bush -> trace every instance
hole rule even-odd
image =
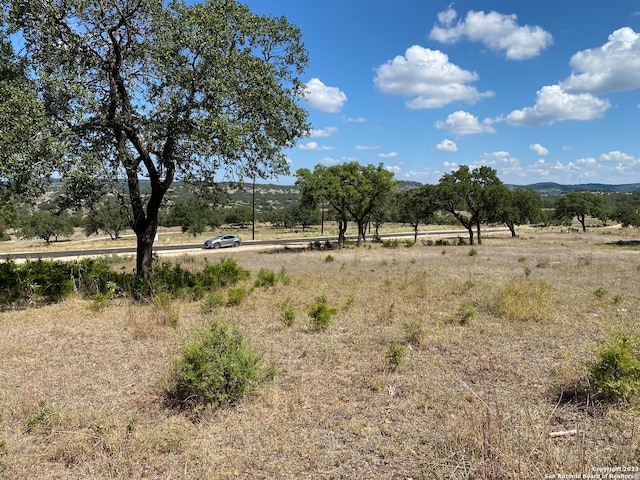
[[[199,276],[199,283],[203,286],[209,288],[222,288],[235,285],[241,281],[249,278],[251,272],[239,266],[236,260],[231,258],[226,258],[215,264],[207,264]]]
[[[205,314],[211,313],[219,306],[223,305],[224,301],[223,295],[218,292],[214,292],[216,293],[212,293],[205,298],[201,306],[201,312]]]
[[[619,399],[628,400],[631,396],[640,393],[640,334],[631,332],[612,331],[604,344],[597,348],[596,353],[597,360],[588,365],[590,382],[596,394],[608,399]]]
[[[290,327],[294,324],[295,320],[295,310],[290,298],[288,298],[281,306],[282,312],[281,310],[280,319],[285,326]]]
[[[314,305],[310,306],[307,312],[314,326],[319,329],[326,329],[332,324],[331,317],[339,312],[336,307],[328,307],[326,298],[323,296],[316,297],[316,302]]]
[[[262,287],[267,288],[273,286],[277,283],[277,277],[276,273],[272,270],[261,268],[258,273],[257,278],[254,283],[255,287]]]
[[[398,240],[396,239],[390,239],[392,240],[387,239],[385,240],[383,240],[382,245],[384,248],[398,248],[399,244]]]
[[[553,299],[553,287],[541,280],[532,279],[528,277],[519,277],[513,279],[503,286],[498,292],[495,305],[498,313],[506,317],[511,320],[526,321],[532,320],[537,321],[541,321],[548,318]]]
[[[241,288],[231,288],[227,293],[227,306],[232,306],[239,305],[245,297],[245,290]]]
[[[246,395],[254,392],[261,383],[273,379],[275,372],[273,366],[265,367],[262,362],[262,354],[256,352],[248,344],[244,334],[238,329],[213,322],[203,334],[189,345],[183,348],[181,357],[174,362],[175,376],[175,384],[169,394],[171,402],[180,408],[198,411],[207,406],[218,407],[224,405],[233,405]]]
[[[406,357],[406,347],[399,343],[392,341],[385,355],[389,363],[391,370],[395,371],[404,361]]]

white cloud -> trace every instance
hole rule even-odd
[[[610,102],[585,93],[581,94],[570,94],[566,92],[558,85],[544,87],[537,92],[536,105],[513,111],[505,118],[508,124],[513,125],[552,124],[557,121],[570,120],[589,120],[600,118],[610,107]]]
[[[531,58],[537,56],[545,49],[553,43],[552,35],[539,26],[518,25],[516,14],[506,15],[493,11],[488,13],[472,11],[467,12],[465,19],[454,25],[453,21],[457,18],[457,12],[450,8],[438,14],[439,25],[435,25],[430,34],[429,38],[443,43],[455,43],[465,37],[472,41],[478,41],[493,50],[505,52],[506,58],[510,60],[519,60]]]
[[[378,157],[381,158],[394,158],[398,156],[397,152],[391,152],[387,153],[382,153],[378,154]]]
[[[357,150],[362,151],[372,150],[376,150],[380,148],[379,146],[370,146],[362,145],[358,145],[354,148]]]
[[[638,164],[639,160],[628,154],[618,151],[613,151],[601,155],[600,159],[606,162],[616,162],[620,164],[626,164],[633,165]]]
[[[319,145],[317,142],[307,142],[309,143],[299,145],[299,149],[303,150],[316,151],[332,150],[334,148],[332,147]]]
[[[548,155],[549,154],[549,150],[541,145],[537,143],[533,144],[529,145],[530,150],[534,152],[537,155],[543,157]]]
[[[445,139],[441,142],[435,147],[436,151],[445,152],[455,152],[459,149],[458,148],[455,142],[451,140],[447,139]]]
[[[575,163],[578,165],[591,166],[595,166],[597,163],[596,159],[592,157],[584,157],[586,158],[581,158],[577,159]]]
[[[572,75],[560,84],[564,90],[570,93],[594,93],[592,94],[629,90],[640,88],[640,34],[628,27],[623,27],[613,32],[608,38],[608,42],[599,48],[583,50],[575,54],[571,59],[570,64],[573,69]]]
[[[346,101],[347,97],[339,88],[326,86],[322,81],[317,78],[312,78],[306,85],[304,96],[304,99],[313,107],[321,111],[333,113],[339,112]]]
[[[458,136],[485,133],[494,133],[495,131],[487,122],[481,123],[479,122],[478,118],[469,113],[464,111],[456,111],[448,116],[444,122],[440,121],[436,122],[435,127],[438,129],[444,129]]]
[[[352,123],[365,123],[366,121],[367,120],[363,117],[350,117],[346,119],[347,122]]]
[[[374,84],[382,92],[401,96],[410,97],[406,104],[409,108],[415,109],[436,108],[442,107],[456,101],[462,101],[473,104],[484,97],[494,96],[493,92],[480,92],[474,87],[466,85],[478,79],[477,74],[462,69],[449,61],[448,56],[442,52],[415,45],[407,49],[404,56],[398,56],[377,68]]]
[[[387,171],[389,171],[395,174],[399,173],[402,171],[401,167],[396,165],[397,166],[387,166],[385,167]]]
[[[310,133],[310,137],[314,138],[323,137],[327,137],[332,135],[338,132],[338,131],[337,127],[333,126],[332,126],[321,129],[312,129]]]

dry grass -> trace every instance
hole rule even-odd
[[[584,362],[592,357],[592,346],[602,339],[607,326],[640,318],[638,284],[640,253],[629,245],[615,245],[623,231],[606,234],[559,234],[531,233],[517,239],[487,238],[472,257],[468,246],[383,249],[377,246],[331,252],[335,260],[326,263],[327,252],[225,251],[255,275],[245,286],[249,292],[259,268],[288,271],[291,284],[252,290],[238,306],[217,308],[213,314],[202,314],[201,303],[174,301],[170,307],[178,316],[177,328],[169,327],[156,306],[135,305],[120,299],[98,313],[89,308],[89,301],[71,299],[53,307],[0,313],[0,475],[4,478],[110,479],[141,478],[319,478],[488,478],[542,478],[546,475],[592,473],[592,468],[638,466],[640,435],[636,405],[599,404],[586,394]],[[279,367],[275,381],[235,407],[206,412],[196,421],[165,407],[163,392],[178,349],[212,318],[240,325],[256,348]],[[525,278],[525,266],[531,270],[527,277],[549,285],[547,315],[523,321],[500,313],[500,290],[515,278]],[[305,312],[320,294],[339,311],[330,328],[320,331],[312,327]],[[390,368],[386,353],[393,341],[406,346],[407,356],[397,369]],[[295,323],[287,328],[279,317],[286,299],[295,307]],[[463,304],[476,313],[471,323],[450,321]],[[550,438],[550,432],[576,429],[577,434]],[[608,293],[594,295],[599,287]]]

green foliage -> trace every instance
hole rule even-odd
[[[411,240],[405,240],[404,245],[406,246],[404,247],[410,248],[414,246],[415,244],[415,242]]]
[[[19,222],[18,236],[22,238],[39,238],[49,244],[52,238],[58,239],[58,237],[70,237],[73,233],[73,224],[68,213],[64,212],[56,214],[48,210],[38,210],[21,219]]]
[[[597,299],[602,299],[607,295],[607,291],[601,287],[598,287],[593,293],[594,297]]]
[[[478,252],[477,251],[475,248],[471,248],[468,254],[470,256],[476,256]]]
[[[385,357],[387,360],[392,371],[397,370],[404,362],[406,358],[407,351],[405,346],[397,342],[391,342],[388,349],[385,353]]]
[[[501,287],[498,292],[495,304],[498,313],[506,317],[511,320],[526,321],[541,321],[548,318],[552,304],[554,290],[552,286],[542,280],[538,280],[525,277],[519,277],[511,280]]]
[[[222,288],[234,285],[245,279],[249,278],[251,272],[241,267],[234,258],[226,258],[215,264],[209,264],[203,269],[200,281],[203,286],[211,288]]]
[[[264,268],[261,268],[258,273],[257,277],[254,284],[255,287],[262,287],[266,288],[274,286],[277,282],[278,278],[275,272],[272,270]]]
[[[172,403],[182,409],[198,411],[207,406],[215,408],[224,405],[234,405],[246,395],[254,392],[261,383],[273,379],[275,372],[274,367],[265,367],[262,362],[262,354],[255,351],[248,343],[244,334],[238,329],[213,322],[207,330],[190,344],[182,349],[181,357],[174,362],[175,383],[168,393]]]
[[[179,313],[173,306],[173,298],[168,292],[161,292],[152,298],[152,308],[155,319],[162,325],[166,325],[176,329],[179,318]]]
[[[278,281],[284,285],[290,285],[291,283],[291,278],[285,266],[283,265],[280,270],[278,274]]]
[[[333,255],[330,254],[326,256],[324,261],[326,262],[324,263],[330,263],[334,261],[335,259]]]
[[[316,303],[310,306],[307,313],[311,320],[313,326],[318,329],[326,329],[332,324],[332,317],[338,313],[338,309],[334,307],[329,307],[327,304],[327,299],[323,295],[316,297]]]
[[[398,248],[399,244],[398,240],[396,239],[384,239],[382,243],[383,248],[391,248],[393,249]]]
[[[208,295],[204,300],[201,306],[201,312],[205,314],[211,313],[218,307],[224,304],[224,299],[223,295],[219,292],[215,292]]]
[[[640,393],[640,334],[635,331],[626,332],[613,330],[609,333],[605,343],[596,349],[596,360],[588,364],[590,382],[596,394],[608,399],[618,399],[629,400],[631,396]]]
[[[402,324],[404,332],[405,340],[408,343],[412,345],[417,346],[421,345],[424,341],[427,332],[423,323],[413,320],[411,321],[407,321]]]
[[[285,326],[290,327],[294,324],[296,316],[294,307],[292,302],[290,298],[288,298],[281,304],[281,309],[280,320]]]
[[[243,288],[230,288],[227,293],[227,306],[234,306],[238,305],[242,302],[245,297],[246,293]]]
[[[531,275],[532,271],[530,267],[526,265],[524,268],[524,273],[526,277],[529,277]]]
[[[456,312],[456,314],[452,317],[451,322],[461,325],[467,325],[471,323],[476,319],[477,313],[476,309],[472,306],[466,303],[460,305]]]

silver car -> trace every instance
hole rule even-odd
[[[237,235],[229,234],[224,235],[219,235],[205,241],[204,244],[204,248],[210,249],[211,248],[218,249],[216,248],[231,247],[239,247],[242,242],[241,238]]]

